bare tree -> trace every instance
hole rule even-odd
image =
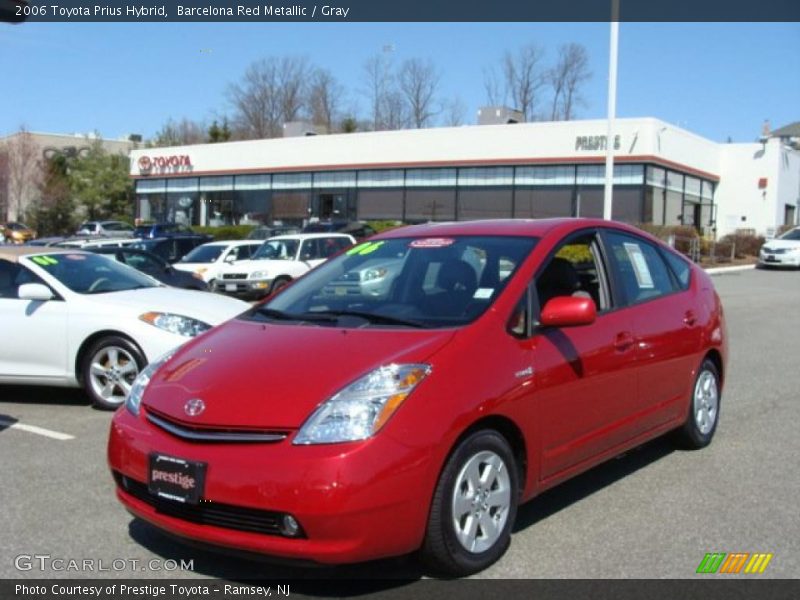
[[[456,97],[445,102],[443,107],[444,113],[444,125],[454,127],[459,126],[464,124],[466,108],[460,97]]]
[[[407,128],[410,122],[410,117],[406,101],[402,93],[397,90],[393,90],[388,93],[384,99],[382,110],[383,119],[380,125],[380,129],[387,130],[395,130]]]
[[[157,133],[152,143],[157,147],[200,144],[206,142],[206,128],[204,124],[196,122],[186,118],[176,121],[170,117]]]
[[[489,68],[484,68],[483,72],[484,80],[484,84],[487,100],[487,104],[491,106],[499,106],[505,104],[505,96],[499,78],[495,69]]]
[[[583,45],[575,43],[571,43],[560,46],[558,59],[554,67],[550,69],[547,75],[547,79],[553,90],[551,120],[570,120],[574,118],[576,106],[585,103],[581,94],[581,87],[591,76],[588,64],[588,53]]]
[[[503,57],[502,70],[506,93],[513,103],[513,107],[521,111],[527,120],[532,120],[537,116],[535,110],[539,101],[540,91],[546,85],[545,73],[541,65],[544,55],[544,50],[539,46],[532,43],[519,49],[516,54],[507,51]]]
[[[411,123],[415,128],[422,128],[430,124],[433,117],[441,111],[436,108],[435,97],[440,81],[440,76],[431,60],[425,61],[417,58],[413,58],[405,61],[402,65],[399,72],[399,89],[405,99]]]
[[[373,130],[386,129],[386,111],[392,103],[391,99],[394,81],[391,58],[387,53],[382,54],[376,54],[368,58],[364,65],[364,82],[366,93],[370,103]]]
[[[341,112],[340,108],[344,95],[344,89],[329,71],[322,69],[316,69],[311,77],[309,96],[309,106],[311,119],[315,124],[324,125],[329,133],[334,131],[335,125],[339,120]]]
[[[241,82],[229,85],[227,94],[233,109],[233,122],[237,137],[247,139],[277,137],[282,134],[282,127],[285,122],[297,119],[306,104],[306,80],[309,69],[307,59],[298,57],[273,57],[254,62],[246,70]]]
[[[23,126],[19,131],[8,139],[5,146],[5,151],[7,158],[8,202],[7,209],[8,219],[22,219],[29,204],[34,200],[33,195],[38,188],[42,175],[42,171],[40,159],[40,150],[33,137]]]

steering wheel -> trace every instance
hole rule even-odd
[[[101,277],[92,283],[89,287],[87,291],[88,292],[94,292],[101,284],[106,283],[111,283],[110,279],[105,277]]]

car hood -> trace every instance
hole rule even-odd
[[[82,296],[102,306],[102,311],[127,312],[164,312],[187,316],[215,326],[251,308],[247,303],[231,298],[206,292],[158,286],[157,287]]]
[[[785,249],[796,248],[800,247],[800,240],[787,240],[773,239],[765,242],[762,248],[765,252],[769,249],[775,250],[776,249]]]
[[[306,325],[273,324],[236,319],[185,346],[166,366],[158,371],[144,395],[143,405],[186,425],[248,429],[295,429],[300,427],[318,405],[366,373],[382,365],[394,363],[425,362],[454,336],[454,330],[361,329]],[[187,401],[195,398],[203,399],[206,409],[201,415],[188,417],[184,408]]]

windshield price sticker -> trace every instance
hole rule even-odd
[[[639,245],[632,243],[624,243],[625,250],[632,264],[639,289],[653,289],[655,286],[648,266],[645,258]]]
[[[41,266],[49,266],[54,265],[59,263],[55,258],[49,256],[41,255],[43,256],[37,256],[31,257],[32,261]]]
[[[382,240],[377,242],[366,242],[358,245],[352,248],[345,253],[348,255],[366,255],[371,253],[379,249],[384,243]]]
[[[451,238],[426,238],[414,240],[409,243],[409,247],[421,249],[438,248],[442,248],[447,247],[455,243],[455,239]]]

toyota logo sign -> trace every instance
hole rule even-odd
[[[141,171],[149,171],[152,167],[152,162],[149,156],[141,156],[138,160],[138,166]]]
[[[184,410],[187,415],[192,417],[200,415],[205,409],[205,404],[203,400],[198,398],[187,400]]]

